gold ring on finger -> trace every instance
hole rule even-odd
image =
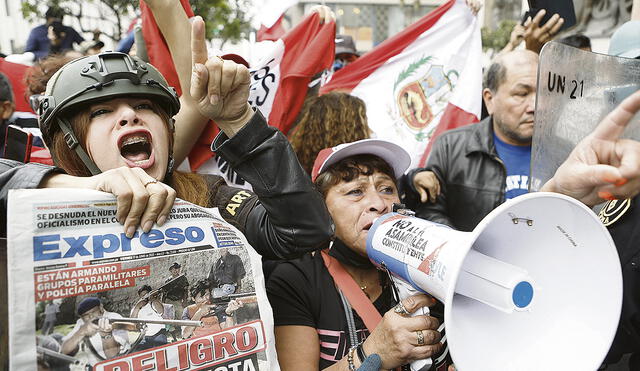
[[[394,312],[401,315],[405,316],[406,315],[410,315],[410,313],[406,308],[402,302],[401,300],[394,308]]]
[[[424,336],[422,331],[421,330],[417,330],[416,332],[417,336],[417,343],[419,346],[424,345],[425,345]]]
[[[154,179],[149,181],[148,181],[144,183],[144,187],[146,188],[149,184],[154,184],[158,182],[156,179]]]

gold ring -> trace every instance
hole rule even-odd
[[[155,179],[145,182],[143,186],[146,188],[149,184],[154,184],[158,182],[156,179]]]
[[[425,345],[424,336],[421,330],[417,330],[416,332],[417,336],[417,344],[420,345],[418,346]]]
[[[401,315],[410,315],[410,313],[405,307],[401,301],[394,307],[394,312]]]

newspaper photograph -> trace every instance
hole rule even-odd
[[[168,220],[162,227],[155,226],[147,233],[138,230],[132,238],[126,237],[123,227],[116,220],[116,202],[112,195],[90,190],[41,189],[9,191],[7,238],[10,370],[89,370],[112,371],[156,370],[161,371],[196,370],[226,371],[279,370],[273,338],[272,313],[266,295],[260,257],[247,242],[243,234],[221,217],[217,209],[207,209],[177,199]]]

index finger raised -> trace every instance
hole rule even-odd
[[[197,16],[192,20],[191,41],[192,63],[193,66],[197,63],[204,64],[208,58],[208,54],[206,45],[205,40],[205,24],[201,16]]]
[[[624,100],[612,112],[608,114],[594,130],[592,134],[593,138],[605,140],[613,140],[619,138],[622,133],[631,119],[640,109],[640,89]]]

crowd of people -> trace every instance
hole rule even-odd
[[[564,21],[557,14],[541,25],[544,10],[514,28],[510,41],[485,70],[482,98],[487,114],[477,123],[445,132],[436,139],[424,168],[410,168],[411,159],[401,144],[373,138],[367,122],[365,101],[341,91],[320,95],[311,87],[288,137],[269,125],[259,110],[249,104],[250,71],[243,62],[208,55],[204,37],[204,20],[173,11],[179,2],[170,0],[146,0],[165,36],[183,92],[180,97],[153,65],[125,52],[103,52],[78,56],[74,46],[84,40],[75,30],[62,24],[63,15],[57,7],[48,10],[46,23],[29,34],[26,51],[33,53],[35,62],[23,81],[38,120],[18,127],[37,128],[53,164],[0,159],[0,212],[6,220],[9,189],[58,188],[86,188],[114,194],[117,201],[117,218],[128,238],[166,223],[176,197],[207,208],[218,208],[222,217],[239,230],[264,261],[266,287],[273,314],[278,361],[282,370],[362,370],[393,369],[430,356],[433,370],[455,369],[443,332],[444,304],[425,294],[398,300],[391,278],[366,258],[367,235],[375,220],[401,203],[416,211],[416,216],[464,231],[472,231],[487,214],[507,200],[528,193],[540,49],[557,35]],[[640,369],[640,301],[635,203],[640,192],[640,142],[621,138],[622,132],[640,109],[640,91],[635,91],[604,118],[593,133],[582,139],[541,190],[566,194],[592,207],[607,201],[630,200],[629,214],[607,225],[621,257],[624,286],[623,310],[618,332],[601,370],[623,359],[629,370]],[[206,279],[189,282],[186,278],[162,291],[146,285],[137,288],[138,299],[126,315],[109,311],[98,297],[87,297],[77,303],[75,327],[61,338],[57,351],[72,356],[86,337],[102,360],[130,350],[128,335],[109,321],[121,317],[202,321],[204,326],[149,325],[135,351],[167,344],[169,335],[175,340],[199,336],[235,325],[234,314],[244,304],[233,299],[221,310],[212,310],[212,298],[241,292],[243,278],[248,274],[239,257],[226,251],[212,266]],[[177,170],[210,120],[221,130],[210,146],[251,187],[244,189],[229,186],[219,174],[202,174]],[[610,55],[640,60],[640,1],[635,0],[631,19],[612,36]],[[16,91],[0,66],[0,145],[4,148],[6,128],[11,123]],[[338,35],[333,69],[341,69],[359,57],[352,38]],[[42,336],[52,333],[59,307],[53,302],[46,304]],[[580,34],[564,36],[559,42],[590,51],[589,39]],[[181,264],[173,263],[164,284],[181,278]],[[314,9],[328,22],[335,18],[327,7]],[[424,305],[432,308],[429,315],[410,315]],[[6,237],[5,221],[0,227],[0,237]],[[347,296],[353,286],[357,300]]]

